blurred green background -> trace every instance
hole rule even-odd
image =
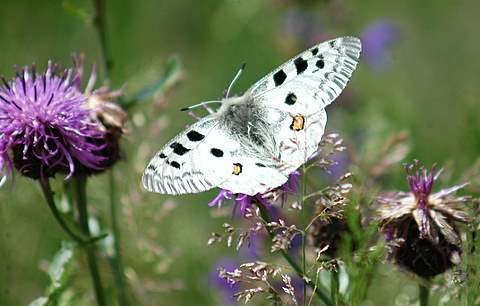
[[[161,77],[165,61],[174,54],[180,59],[183,68],[182,81],[167,94],[133,109],[131,133],[124,140],[125,160],[116,167],[121,193],[123,248],[128,277],[138,305],[223,305],[224,300],[211,284],[210,273],[219,259],[236,256],[233,250],[217,246],[205,247],[210,232],[219,230],[222,223],[229,219],[229,211],[222,212],[206,206],[216,191],[191,196],[171,197],[145,193],[140,186],[141,173],[149,157],[192,119],[177,109],[202,101],[220,97],[241,63],[246,62],[248,66],[234,90],[241,92],[278,65],[316,42],[343,35],[352,35],[386,43],[366,49],[346,91],[335,105],[329,107],[329,123],[326,130],[340,132],[346,139],[347,146],[361,150],[399,131],[410,133],[411,158],[419,158],[427,164],[454,162],[455,174],[469,168],[477,158],[480,145],[478,82],[480,43],[478,38],[480,1],[373,1],[333,0],[329,1],[247,0],[141,0],[107,0],[108,41],[114,66],[111,78],[112,88],[124,87],[127,95]],[[0,194],[0,305],[25,305],[44,293],[49,278],[42,269],[58,249],[65,236],[53,219],[35,182],[18,176],[15,183],[6,183]],[[23,65],[35,62],[43,68],[49,58],[67,66],[73,52],[85,53],[87,65],[100,60],[98,39],[89,17],[93,10],[89,1],[19,1],[3,0],[1,5],[0,32],[0,74],[11,77],[13,64]],[[408,285],[408,277],[387,268],[377,275],[369,295],[370,305],[397,305],[415,290],[415,284]],[[89,201],[91,208],[105,225],[109,227],[107,178],[104,174],[89,181]],[[87,292],[91,291],[85,266],[80,267],[73,280]],[[391,183],[405,190],[406,185],[400,174]],[[111,281],[111,271],[105,261],[102,271],[106,280]],[[100,81],[105,74],[100,68]]]

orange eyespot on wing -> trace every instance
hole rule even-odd
[[[305,120],[304,116],[300,115],[298,115],[294,117],[292,122],[290,126],[290,127],[292,130],[299,131],[303,129],[304,128]]]
[[[242,164],[238,163],[234,163],[233,165],[233,169],[232,174],[237,175],[239,175],[242,171]]]

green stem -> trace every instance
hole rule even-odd
[[[114,171],[112,168],[109,172],[110,194],[110,210],[112,226],[112,230],[114,238],[114,255],[112,259],[112,263],[116,284],[119,289],[118,292],[118,301],[119,305],[124,306],[128,306],[129,304],[126,292],[126,285],[124,268],[123,261],[121,254],[120,239],[120,231],[118,222],[118,218],[117,203],[119,203],[118,198],[118,194],[116,188],[116,184],[114,175]]]
[[[305,199],[307,187],[307,181],[306,168],[304,163],[303,167],[302,188],[301,201],[302,215],[302,219],[304,226],[304,228],[302,232],[302,262],[303,274],[305,275],[307,270],[306,269],[306,237],[307,235],[305,223]],[[305,279],[303,281],[303,305],[306,306],[307,300],[307,283]]]
[[[108,48],[107,37],[106,12],[105,0],[93,0],[94,12],[95,13],[94,18],[94,24],[96,29],[99,36],[100,45],[102,54],[103,62],[104,63],[107,77],[108,78],[110,74],[112,68],[113,62],[110,57],[110,53]]]
[[[114,238],[114,255],[112,259],[112,266],[115,277],[116,285],[118,289],[118,305],[127,306],[129,305],[126,292],[127,283],[125,279],[124,267],[121,253],[120,240],[120,232],[118,222],[118,217],[117,206],[119,202],[115,179],[113,169],[109,172],[110,202],[110,211],[112,226],[112,230]],[[113,64],[113,60],[111,59],[107,39],[106,5],[105,0],[93,0],[93,4],[95,13],[94,20],[95,27],[98,34],[105,71],[106,77],[108,80],[110,77]]]
[[[332,302],[336,305],[338,305],[339,289],[339,275],[338,271],[332,270],[331,273],[331,280],[330,278],[331,283],[330,287],[331,293],[331,298]]]
[[[422,306],[428,306],[429,292],[429,286],[425,284],[420,283],[419,286],[419,305]]]
[[[57,222],[68,235],[79,244],[83,244],[87,241],[81,237],[73,232],[66,223],[57,208],[54,201],[53,192],[50,185],[48,178],[40,178],[40,185],[42,189],[44,196],[51,211]]]
[[[86,176],[80,174],[75,177],[73,181],[77,203],[79,222],[81,228],[85,236],[90,237],[90,230],[88,220],[88,215],[86,195],[86,182],[87,184]],[[94,288],[96,299],[98,306],[106,306],[106,302],[99,270],[98,267],[96,255],[96,248],[95,244],[83,244],[82,246],[86,253],[88,265]]]
[[[316,295],[328,306],[335,306],[330,300],[327,295],[320,291],[310,279],[304,274],[302,269],[285,250],[281,250],[281,253],[284,258],[295,271],[300,278],[305,281],[306,285],[313,289]],[[268,213],[267,208],[261,203],[257,202],[257,206],[259,207],[261,216],[266,223],[270,223],[270,217]],[[268,233],[271,238],[274,238],[274,233],[268,229]]]

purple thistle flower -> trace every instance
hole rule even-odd
[[[233,211],[236,212],[238,207],[241,216],[245,216],[246,209],[251,207],[255,203],[260,203],[268,207],[269,206],[280,197],[281,199],[282,207],[287,200],[288,193],[295,193],[298,189],[299,184],[298,180],[301,175],[300,171],[294,171],[289,175],[289,179],[284,184],[265,193],[259,193],[253,196],[240,193],[238,194],[233,194],[230,190],[220,189],[218,194],[209,204],[210,207],[216,206],[221,207],[224,200],[230,200],[234,198],[235,201]]]
[[[96,170],[101,169],[100,165],[104,158],[96,154],[104,147],[95,143],[95,139],[99,139],[104,135],[90,119],[90,113],[85,104],[86,98],[78,89],[79,76],[76,70],[66,69],[57,74],[58,66],[48,62],[48,68],[44,74],[37,74],[33,65],[31,69],[27,66],[9,83],[3,78],[3,84],[0,88],[0,170],[5,177],[12,171],[12,164],[22,175],[37,179],[41,177],[53,177],[58,170],[68,172],[67,179],[74,174],[76,167],[81,166]],[[13,153],[13,159],[7,154],[10,149]]]
[[[398,28],[391,22],[386,20],[378,20],[373,22],[366,28],[361,36],[363,47],[364,57],[369,65],[376,70],[381,70],[387,67],[390,60],[387,48],[398,40],[399,36]]]
[[[234,212],[239,208],[241,216],[244,216],[247,208],[251,207],[253,202],[257,201],[266,205],[270,205],[270,202],[260,194],[252,196],[240,193],[238,194],[233,194],[230,190],[220,189],[219,193],[209,204],[210,207],[216,206],[221,207],[224,200],[229,200],[235,198],[234,208]]]
[[[222,259],[216,264],[214,269],[210,272],[210,278],[209,282],[220,292],[223,297],[226,304],[232,305],[236,304],[236,299],[234,295],[238,290],[239,292],[240,285],[239,283],[231,284],[226,279],[219,277],[219,269],[224,268],[228,272],[232,272],[237,268],[237,264],[234,260],[230,259]]]
[[[224,199],[229,200],[233,198],[234,194],[230,191],[224,189],[220,189],[219,193],[218,194],[209,204],[210,207],[217,206],[220,208],[222,206],[223,202]]]

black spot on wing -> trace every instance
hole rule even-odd
[[[316,66],[317,67],[320,69],[323,69],[325,65],[325,64],[323,59],[319,59],[318,61],[317,59]]]
[[[148,165],[147,169],[152,171],[156,171],[156,167],[151,164],[149,165]]]
[[[297,98],[295,94],[291,93],[289,93],[286,98],[285,101],[286,104],[291,105],[295,104],[297,100]]]
[[[205,137],[204,135],[194,130],[191,130],[186,134],[188,139],[191,141],[195,142],[200,141]]]
[[[308,62],[301,57],[300,57],[296,59],[295,58],[294,63],[296,68],[297,74],[301,74],[302,73],[306,70],[308,66]]]
[[[216,157],[222,157],[224,154],[225,153],[221,150],[217,148],[212,148],[210,151],[212,155],[214,155]]]
[[[317,48],[315,48],[311,50],[312,55],[314,56],[318,54],[319,49]]]
[[[158,158],[165,159],[167,157],[164,153],[160,153],[158,156],[160,157]]]
[[[265,167],[267,166],[261,163],[255,163],[256,166],[261,167]]]
[[[175,168],[180,169],[180,164],[178,162],[174,161],[172,161],[171,163],[170,161],[170,166],[174,167]]]
[[[170,145],[170,146],[173,150],[174,153],[178,155],[183,155],[189,151],[190,151],[189,149],[185,148],[182,144],[175,142]]]
[[[329,42],[330,47],[333,48],[335,47],[335,42],[337,41],[333,40]]]
[[[273,77],[275,84],[275,86],[280,86],[285,81],[287,77],[286,73],[282,70],[280,70],[274,74]]]

